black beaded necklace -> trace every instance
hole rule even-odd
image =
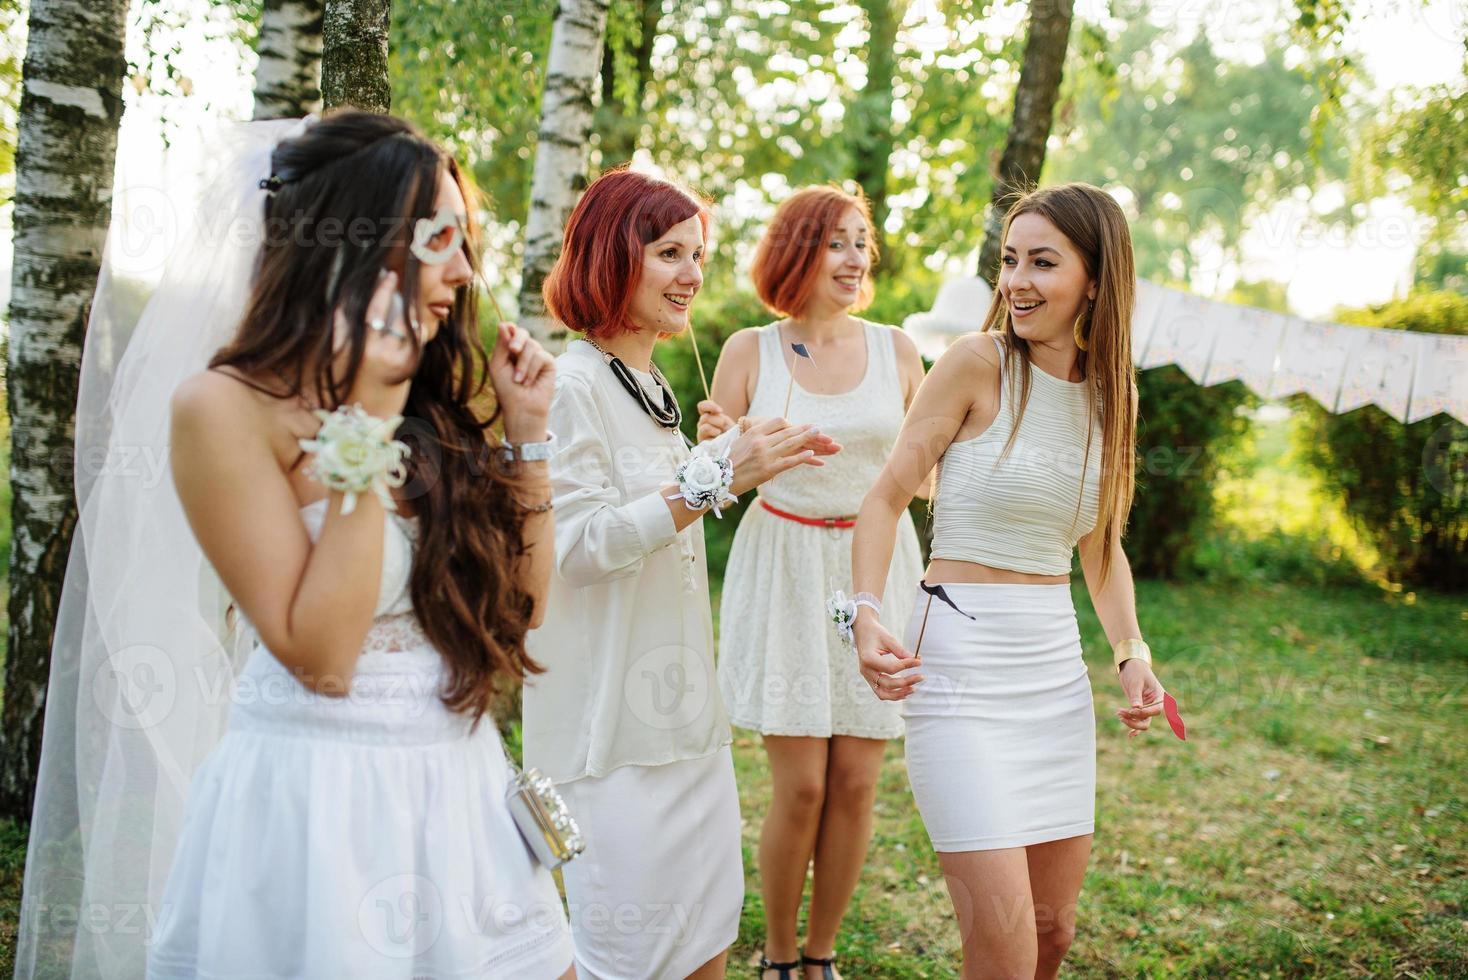
[[[679,430],[681,423],[681,410],[668,382],[656,365],[651,364],[651,372],[661,391],[663,404],[659,406],[654,405],[646,390],[623,361],[603,348],[589,337],[582,337],[586,342],[603,355],[618,380],[639,404],[647,415],[660,425],[671,430]]]

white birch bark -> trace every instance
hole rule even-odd
[[[124,31],[128,0],[31,0],[18,122],[12,275],[6,393],[11,429],[12,540],[9,567],[9,623],[4,705],[0,717],[0,814],[29,821],[41,744],[41,729],[55,620],[77,514],[74,495],[73,440],[82,343],[109,220],[125,64]]]
[[[323,15],[322,93],[325,108],[348,105],[367,111],[386,113],[390,111],[391,100],[388,65],[391,0],[326,0]]]
[[[540,288],[559,253],[566,221],[588,182],[586,172],[594,93],[603,51],[609,0],[559,0],[546,68],[541,116],[527,224],[519,304],[521,325],[554,352],[564,347],[566,329],[547,315]]]
[[[298,117],[322,110],[321,80],[323,0],[264,0],[257,46],[258,62],[255,79],[253,119],[261,119]]]

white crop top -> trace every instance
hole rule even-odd
[[[979,435],[950,445],[939,460],[930,558],[972,561],[997,568],[1044,575],[1068,575],[1076,542],[1093,528],[1099,513],[1101,430],[1098,420],[1091,426],[1089,452],[1087,447],[1088,383],[1063,381],[1032,365],[1030,390],[1018,435],[1003,460],[999,458],[1015,424],[1005,347],[998,335],[992,335],[1001,357],[999,409],[991,425]]]

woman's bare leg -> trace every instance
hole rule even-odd
[[[1033,980],[1037,964],[1037,946],[1034,909],[1024,847],[987,850],[937,853],[951,897],[960,933],[963,955],[961,980]]]
[[[887,742],[883,740],[834,735],[826,768],[826,792],[815,849],[815,868],[805,950],[811,956],[826,958],[834,952],[837,933],[865,864],[874,821],[873,814],[877,783]]]
[[[1035,980],[1055,980],[1061,963],[1075,936],[1078,899],[1087,868],[1093,834],[1079,836],[1026,847],[1030,884],[1035,912],[1038,959]]]
[[[798,960],[797,927],[799,908],[821,818],[830,740],[823,738],[766,735],[764,741],[773,781],[771,802],[762,827],[758,858],[766,922],[765,955],[772,961]]]

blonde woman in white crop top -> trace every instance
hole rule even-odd
[[[908,768],[913,794],[945,874],[962,929],[963,975],[1055,977],[1075,931],[1075,914],[1094,830],[1095,728],[1092,693],[1070,594],[1070,565],[1076,546],[1091,599],[1111,643],[1140,638],[1130,571],[1119,542],[1131,498],[1136,406],[1129,339],[1136,276],[1125,218],[1112,198],[1090,185],[1072,184],[1036,191],[1019,200],[1006,217],[998,287],[982,333],[961,338],[939,359],[914,400],[893,454],[861,507],[852,544],[855,588],[877,593],[886,577],[897,520],[932,467],[937,464],[932,560],[901,642],[863,605],[855,625],[862,673],[879,697],[903,703]],[[1164,693],[1147,660],[1131,658],[1118,673],[1124,702],[1117,715],[1132,737],[1148,730]],[[1013,909],[1029,910],[1016,927]]]

